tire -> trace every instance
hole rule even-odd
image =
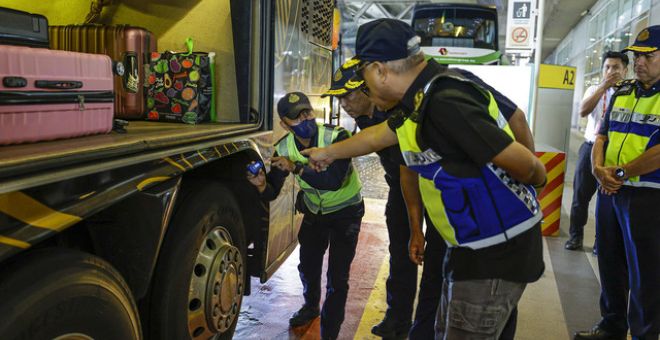
[[[142,338],[139,318],[136,306],[129,288],[119,273],[110,264],[95,256],[74,250],[53,248],[35,251],[13,263],[0,274],[0,316],[0,339],[28,339],[32,340],[51,339],[82,339],[111,340],[118,339],[137,340]]]
[[[219,183],[204,181],[191,181],[184,183],[177,201],[174,214],[161,251],[152,283],[152,291],[150,297],[150,339],[231,339],[235,329],[242,301],[245,284],[245,270],[246,256],[244,231],[240,211],[231,191]]]

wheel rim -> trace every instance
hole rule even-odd
[[[229,232],[223,227],[218,226],[212,229],[205,237],[200,245],[191,277],[188,302],[188,326],[190,334],[193,339],[200,338],[206,339],[218,333],[223,333],[229,329],[238,315],[243,292],[243,260],[239,249],[234,246]]]

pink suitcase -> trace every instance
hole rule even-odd
[[[93,54],[4,45],[0,45],[0,145],[48,140],[110,132],[112,128],[114,111],[113,76],[111,59],[105,55]]]

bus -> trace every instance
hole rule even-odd
[[[501,53],[499,52],[497,11],[495,7],[467,4],[434,3],[416,5],[413,10],[412,26],[420,37],[422,50],[429,58],[433,58],[441,64],[467,64],[490,65],[499,64]]]

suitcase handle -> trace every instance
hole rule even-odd
[[[76,81],[54,80],[36,80],[35,83],[35,87],[39,88],[48,89],[52,89],[65,90],[82,88],[84,84],[80,81]]]

